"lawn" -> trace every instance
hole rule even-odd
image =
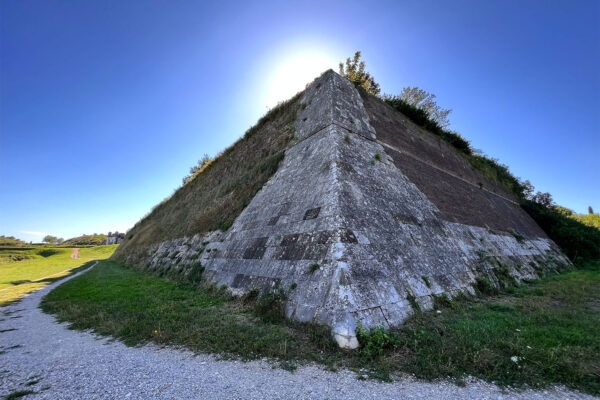
[[[589,263],[583,268],[520,286],[498,296],[473,298],[451,301],[441,299],[436,311],[418,313],[400,328],[389,331],[375,329],[360,335],[361,349],[354,351],[339,350],[331,339],[328,328],[286,321],[280,318],[281,302],[278,296],[234,298],[214,286],[199,286],[153,277],[110,261],[104,261],[91,271],[60,286],[45,297],[42,303],[43,310],[56,315],[62,321],[69,321],[73,329],[91,329],[100,334],[114,337],[131,346],[151,342],[162,345],[184,346],[192,350],[248,359],[269,357],[288,369],[309,360],[321,363],[330,368],[349,368],[380,379],[390,379],[403,373],[411,373],[426,379],[452,377],[459,381],[468,374],[504,385],[541,387],[556,383],[593,394],[600,394],[600,262]]]
[[[21,298],[31,292],[39,289],[60,278],[72,273],[73,269],[81,266],[90,260],[108,258],[114,251],[117,245],[101,246],[80,249],[79,253],[80,259],[71,259],[72,249],[66,248],[36,247],[12,248],[0,248],[0,306],[8,304]]]

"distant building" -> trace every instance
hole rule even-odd
[[[115,232],[113,233],[109,232],[109,233],[107,237],[103,243],[105,245],[109,245],[118,244],[122,243],[125,237],[124,233]]]

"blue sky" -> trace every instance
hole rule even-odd
[[[582,213],[591,205],[600,212],[600,1],[473,1],[311,2],[99,1],[3,0],[0,5],[0,233],[35,241],[45,232],[66,238],[85,233],[124,231],[180,185],[183,175],[205,153],[213,156],[236,140],[281,96],[300,90],[309,77],[361,49],[368,68],[386,93],[399,93],[404,86],[418,86],[436,94],[440,105],[453,109],[450,126],[471,141],[473,146],[509,165],[515,175],[530,180],[539,190],[551,192],[558,203]]]

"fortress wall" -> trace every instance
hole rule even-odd
[[[366,109],[370,116],[370,120],[376,131],[377,140],[384,144],[385,150],[393,159],[395,163],[403,172],[440,210],[447,220],[507,232],[513,231],[525,236],[548,238],[545,234],[526,212],[519,207],[513,194],[509,193],[498,184],[473,168],[462,154],[440,138],[418,127],[401,114],[372,96],[362,93]]]
[[[538,272],[568,263],[555,244],[526,225],[514,225],[515,204],[485,191],[472,191],[472,183],[459,190],[460,184],[451,180],[436,167],[412,163],[390,151],[373,126],[360,96],[352,84],[332,71],[328,71],[316,80],[303,94],[296,124],[296,138],[292,141],[278,170],[237,218],[229,230],[173,239],[127,252],[125,262],[161,274],[181,274],[194,281],[200,276],[219,285],[225,284],[233,293],[242,294],[254,289],[268,291],[278,287],[287,293],[286,313],[289,318],[330,325],[341,347],[357,347],[355,332],[357,324],[391,326],[400,324],[414,312],[413,302],[425,309],[432,308],[434,297],[445,294],[451,297],[462,291],[473,293],[473,282],[481,276],[498,286],[502,285],[500,271],[506,271],[516,280],[538,277]],[[520,240],[509,234],[488,229],[486,223],[508,228],[530,229],[528,239]],[[311,274],[310,266],[316,263],[320,267]],[[461,161],[447,156],[453,164]],[[483,206],[487,211],[478,213]]]

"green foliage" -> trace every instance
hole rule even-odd
[[[579,222],[588,226],[593,227],[600,230],[600,214],[588,214],[586,215],[575,214],[571,215],[571,217]]]
[[[501,286],[501,288],[505,290],[516,286],[517,284],[515,278],[511,275],[508,267],[504,265],[500,265],[493,270],[495,276]]]
[[[474,168],[480,171],[490,179],[497,182],[506,188],[508,191],[512,193],[519,199],[523,198],[523,186],[519,179],[514,176],[506,165],[500,163],[496,160],[480,154],[474,154],[474,153],[469,156],[469,161]]]
[[[0,246],[7,246],[18,247],[22,246],[26,244],[25,242],[12,236],[8,236],[0,235]]]
[[[422,279],[427,287],[430,288],[431,288],[431,284],[429,278],[426,276],[422,276]]]
[[[84,235],[72,238],[65,241],[60,244],[60,247],[75,247],[94,246],[98,246],[103,244],[107,237],[107,235],[101,234],[93,234],[91,235]]]
[[[390,330],[386,330],[384,326],[379,326],[368,329],[364,328],[361,324],[357,326],[356,333],[360,346],[360,353],[364,358],[373,359],[383,355],[390,350],[399,345],[399,337],[397,333]]]
[[[197,262],[196,264],[192,266],[188,273],[187,278],[190,282],[197,284],[201,282],[202,282],[203,272],[204,274],[205,269],[200,262]]]
[[[434,307],[435,309],[448,308],[452,308],[454,304],[453,303],[451,299],[445,293],[438,296],[433,296],[433,301]]]
[[[373,95],[378,96],[380,92],[379,84],[375,82],[374,78],[369,73],[365,71],[365,62],[361,60],[361,51],[357,51],[352,59],[348,57],[345,63],[339,63],[339,73],[357,86],[361,87],[369,93]]]
[[[255,305],[254,310],[255,315],[259,317],[264,323],[281,323],[285,317],[285,304],[286,296],[284,292],[277,289],[269,293],[264,294],[260,297]]]
[[[517,242],[521,244],[525,242],[525,237],[522,235],[514,231],[512,231],[510,232],[517,241]]]
[[[399,97],[399,98],[407,104],[425,112],[428,120],[433,122],[441,128],[446,128],[450,123],[447,116],[452,112],[448,109],[443,109],[435,102],[436,95],[426,91],[417,87],[404,87]]]
[[[309,274],[313,274],[315,272],[320,269],[320,265],[318,263],[314,263],[309,266],[309,271],[308,269]]]
[[[435,134],[447,142],[460,151],[468,155],[472,154],[472,150],[468,141],[463,138],[457,132],[446,130],[435,121],[431,119],[426,111],[414,105],[407,102],[400,96],[391,96],[385,95],[384,100],[389,106],[402,113],[410,119],[416,124]]]
[[[477,277],[474,286],[477,292],[483,295],[494,295],[498,294],[498,290],[487,278],[481,277]]]
[[[42,241],[45,243],[54,244],[59,244],[63,242],[65,240],[51,235],[45,235]]]
[[[521,206],[562,250],[569,258],[575,262],[580,262],[588,260],[600,260],[600,230],[586,225],[550,207],[546,207],[533,201],[524,200],[521,204]]]

